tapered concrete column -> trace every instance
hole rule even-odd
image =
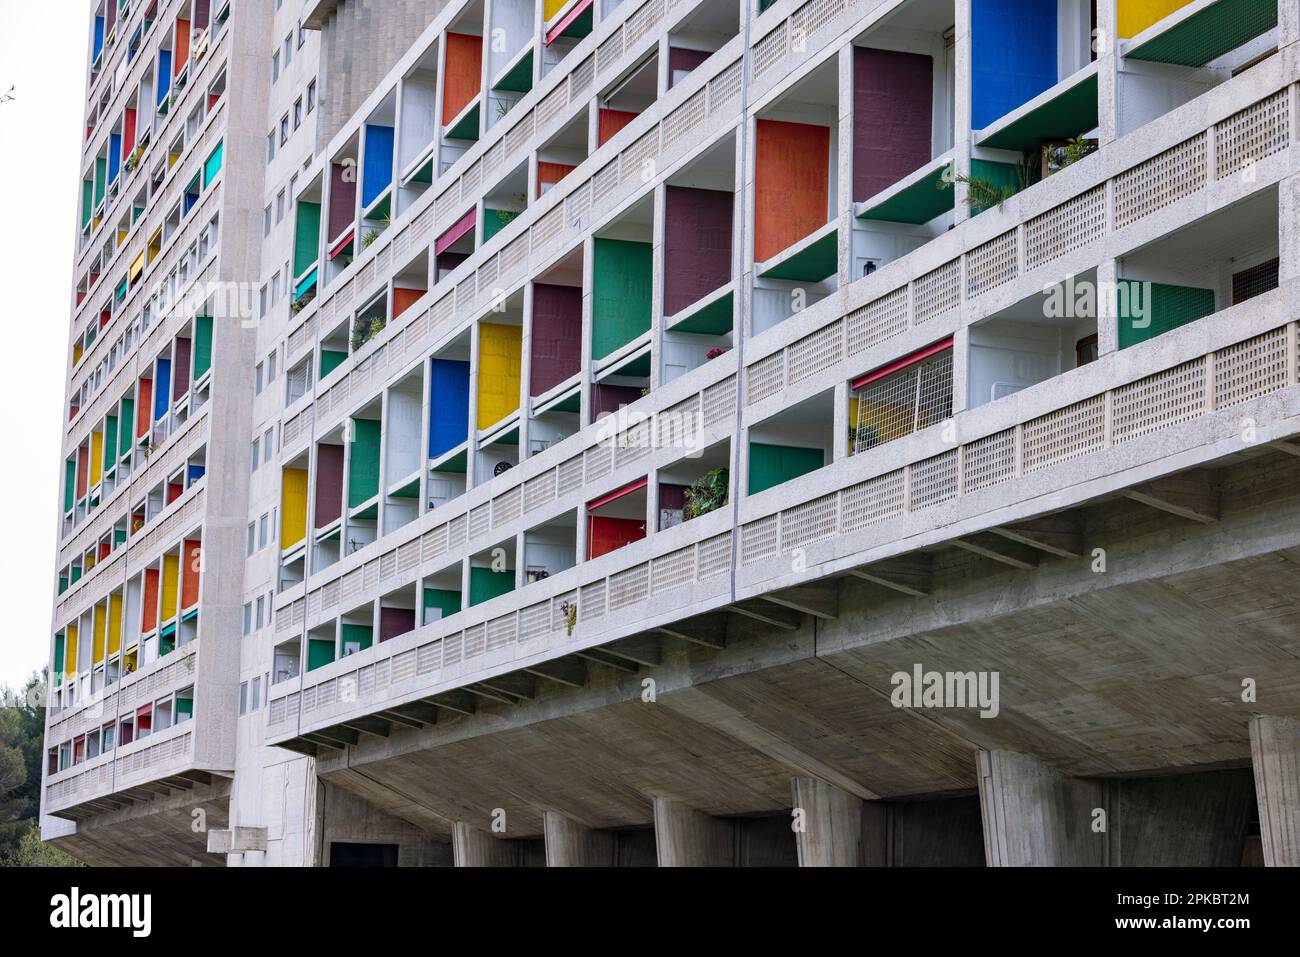
[[[510,867],[525,866],[524,849],[519,842],[509,839],[497,838],[464,822],[455,822],[453,826],[452,839],[454,867]]]
[[[1089,799],[1097,786],[1069,779],[1055,769],[1027,755],[1006,751],[979,751],[977,756],[979,787],[985,842],[986,863],[990,866],[1096,866],[1104,860],[1104,839],[1089,840],[1092,807]]]
[[[802,815],[802,827],[795,830],[799,867],[835,867],[862,866],[867,863],[864,846],[863,821],[865,802],[856,796],[819,780],[808,778],[795,778],[792,787],[795,812]]]
[[[546,811],[544,815],[545,854],[547,867],[585,866],[590,867],[608,867],[617,865],[617,838],[613,833],[587,827],[553,811]]]
[[[1300,866],[1300,722],[1289,718],[1262,716],[1251,719],[1249,724],[1256,795],[1258,804],[1262,847],[1266,866]]]
[[[687,866],[733,866],[735,859],[735,833],[733,822],[713,817],[680,803],[664,798],[656,798],[654,802],[654,822],[658,865],[662,867]]]

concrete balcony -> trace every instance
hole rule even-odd
[[[1034,570],[1043,558],[1082,560],[1086,553],[1076,519],[1059,519],[1100,502],[1126,498],[1199,524],[1217,523],[1220,500],[1211,476],[1233,462],[1297,448],[1287,442],[1300,431],[1296,325],[1288,318],[1291,290],[1285,287],[1204,319],[1138,349],[1117,353],[999,403],[955,415],[956,444],[938,426],[880,447],[872,456],[854,456],[741,502],[735,519],[727,508],[306,675],[299,690],[272,697],[267,742],[310,752],[364,743],[404,726],[435,724],[439,716],[473,714],[481,703],[515,704],[535,698],[540,684],[582,685],[591,663],[627,673],[660,664],[665,640],[719,649],[735,632],[734,621],[797,632],[806,613],[824,621],[841,617],[838,579],[863,580],[910,595],[929,592],[937,547],[955,548],[1012,569]],[[418,555],[388,570],[396,579],[417,578],[422,570]],[[1254,423],[1249,442],[1241,438],[1241,421]],[[578,608],[571,630],[563,608]]]

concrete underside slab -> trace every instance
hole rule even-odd
[[[933,593],[916,599],[845,578],[834,621],[805,617],[797,631],[780,630],[731,615],[725,651],[667,642],[661,665],[630,676],[593,666],[587,688],[574,690],[541,684],[537,698],[514,706],[487,703],[473,716],[448,718],[421,730],[394,729],[388,738],[365,734],[348,752],[322,751],[319,772],[342,787],[357,788],[356,769],[364,768],[366,798],[427,830],[447,835],[454,820],[487,821],[495,808],[506,810],[512,835],[541,834],[543,809],[552,808],[592,826],[617,827],[649,824],[654,797],[668,797],[716,815],[774,814],[790,807],[790,777],[807,774],[869,799],[972,791],[976,784],[974,753],[979,748],[1024,751],[1077,776],[1142,775],[1249,763],[1248,719],[1255,713],[1297,715],[1300,702],[1300,460],[1278,454],[1230,466],[1223,473],[1223,518],[1203,526],[1127,500],[1104,502],[1080,511],[1084,559],[1045,557],[1036,569],[1017,570],[955,548],[936,551]],[[899,710],[890,703],[891,676],[920,664],[926,671],[998,671],[1001,709],[995,718],[980,718],[975,710]],[[1094,571],[1093,548],[1106,549],[1106,571]],[[1242,701],[1243,681],[1257,685],[1258,701]],[[642,701],[647,677],[654,680],[655,702]]]
[[[1250,764],[1249,718],[1257,712],[1300,717],[1300,458],[1275,453],[1225,464],[1220,521],[1201,524],[1119,497],[1078,510],[1082,558],[1043,555],[1037,567],[1022,570],[958,548],[934,550],[934,587],[926,597],[911,597],[847,577],[838,582],[838,614],[832,621],[805,616],[796,630],[781,630],[738,615],[729,615],[725,650],[665,640],[661,665],[629,674],[593,665],[584,689],[540,683],[536,698],[513,705],[484,701],[475,715],[446,717],[420,730],[394,727],[387,737],[365,734],[345,752],[324,748],[318,758],[320,775],[434,834],[448,835],[457,819],[486,825],[495,809],[505,809],[511,835],[541,835],[545,808],[598,828],[650,824],[654,797],[666,797],[714,815],[756,815],[789,810],[792,777],[807,774],[867,799],[974,793],[977,748],[1026,752],[1072,776],[1146,776]],[[891,676],[920,664],[924,670],[999,673],[999,714],[983,719],[975,709],[898,709],[890,702]],[[1257,700],[1243,700],[1243,683],[1256,687]],[[656,700],[643,701],[651,678]]]
[[[184,790],[78,821],[74,833],[52,839],[52,844],[90,866],[226,866],[225,856],[207,853],[207,830],[228,827],[228,811],[231,781],[227,778],[214,778],[210,784],[196,784],[192,790]]]

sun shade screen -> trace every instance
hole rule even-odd
[[[324,528],[341,516],[344,464],[344,446],[331,444],[320,444],[317,453],[314,522],[316,528]]]
[[[317,262],[319,256],[321,211],[319,203],[315,203],[299,201],[297,205],[297,214],[294,251],[294,277],[300,276]]]

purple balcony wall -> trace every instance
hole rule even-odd
[[[669,90],[679,78],[678,74],[687,74],[699,66],[713,54],[709,51],[705,51],[675,47],[670,47],[668,54],[668,84]]]
[[[731,278],[732,260],[731,246],[734,198],[732,192],[668,186],[665,199],[665,247],[664,314],[671,316],[728,282]]]
[[[664,509],[683,509],[685,505],[685,493],[688,486],[661,482],[659,486],[659,508]]]
[[[865,200],[887,188],[927,163],[932,157],[933,62],[931,57],[912,53],[856,47],[854,51],[854,100],[853,193],[855,202]]]
[[[315,528],[322,528],[340,517],[342,509],[344,460],[344,449],[343,445],[321,444],[318,450],[315,498]]]
[[[538,283],[533,286],[533,314],[531,338],[530,377],[530,395],[539,396],[579,372],[581,359],[582,327],[582,292],[580,288]]]
[[[356,213],[356,165],[331,164],[330,194],[328,230],[327,240],[333,241],[350,225],[354,224]]]
[[[380,612],[379,641],[383,642],[413,630],[415,626],[415,614],[413,610],[397,608],[381,607]]]
[[[591,420],[594,422],[606,413],[615,414],[621,406],[630,404],[642,397],[641,390],[634,387],[598,384],[592,386],[592,411]]]

